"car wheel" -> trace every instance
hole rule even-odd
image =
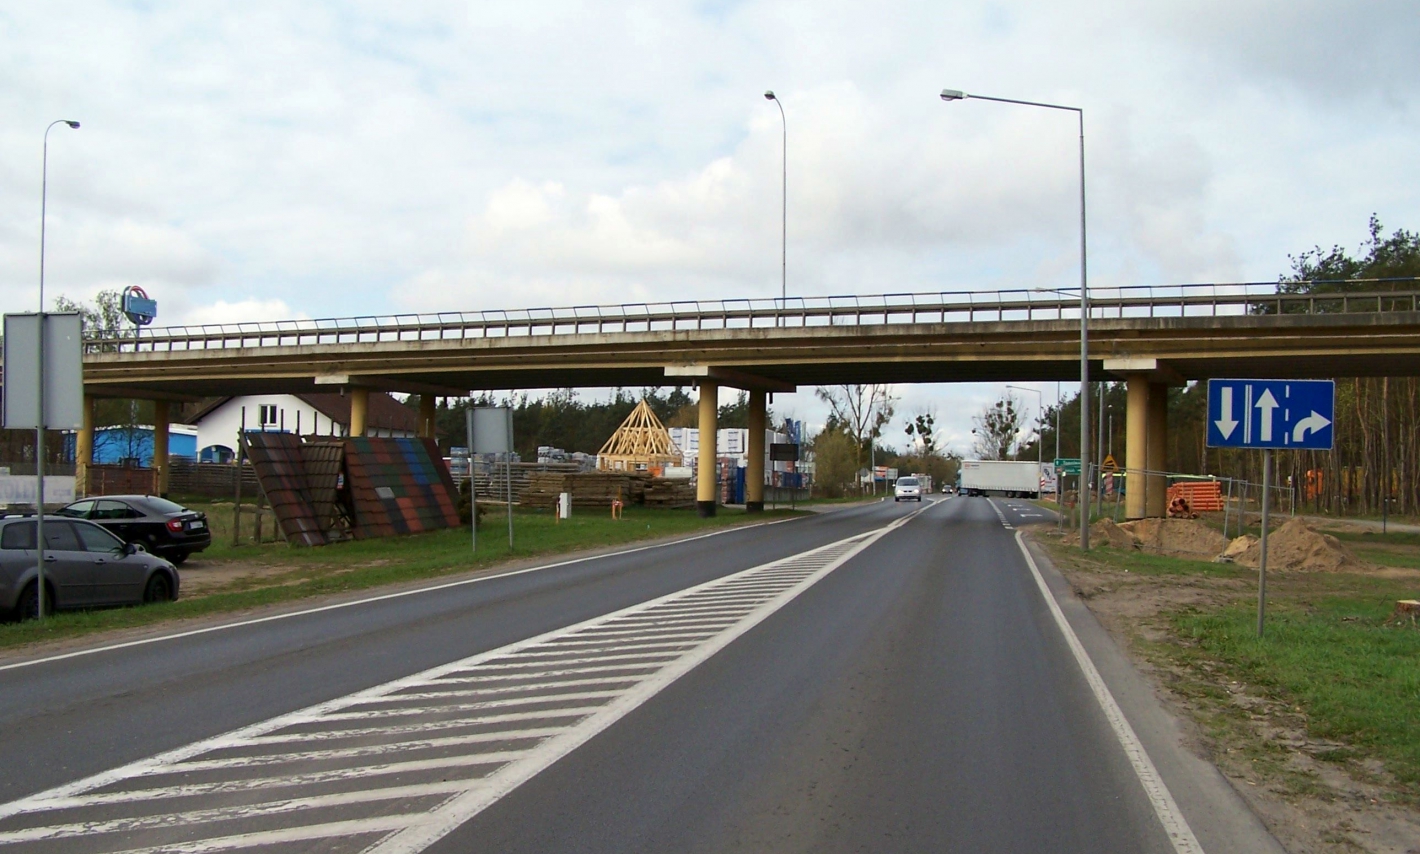
[[[167,602],[172,600],[172,585],[166,574],[162,572],[156,572],[149,580],[145,588],[143,599],[145,603]]]
[[[22,621],[39,618],[39,606],[38,587],[36,582],[32,581],[22,593],[16,608],[16,616]],[[46,584],[46,594],[44,598],[44,615],[51,615],[54,610],[52,591]]]
[[[181,566],[188,558],[190,553],[183,551],[172,553],[172,555],[167,558],[174,566]]]

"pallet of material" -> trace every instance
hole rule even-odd
[[[688,479],[670,478],[651,478],[646,487],[644,494],[644,502],[646,506],[670,509],[694,507],[696,503],[696,488]]]
[[[534,507],[554,507],[561,492],[571,493],[573,507],[608,507],[618,498],[628,505],[642,503],[648,477],[629,473],[596,472],[574,473],[537,472],[530,475],[528,485],[522,496],[522,505]]]

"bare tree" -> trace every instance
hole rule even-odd
[[[973,419],[975,424],[973,450],[981,460],[1005,460],[1017,442],[1018,435],[1023,425],[1023,415],[1015,398],[1009,394],[986,408]]]
[[[815,394],[830,406],[831,414],[825,429],[839,429],[852,439],[857,450],[856,456],[857,470],[862,471],[864,453],[881,435],[883,428],[892,420],[896,399],[887,384],[848,384],[819,387]]]

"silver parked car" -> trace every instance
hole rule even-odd
[[[179,576],[171,562],[147,553],[142,546],[127,544],[103,528],[88,521],[46,515],[44,523],[45,542],[44,611],[126,605],[177,599]],[[21,619],[38,617],[39,608],[37,580],[36,523],[32,516],[0,518],[0,611]]]

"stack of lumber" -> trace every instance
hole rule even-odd
[[[556,503],[561,492],[571,492],[573,507],[610,507],[612,501],[619,498],[626,504],[642,504],[648,478],[643,475],[613,472],[558,473],[554,472],[535,472],[530,474],[527,487],[522,494],[522,504],[526,506],[552,508]]]
[[[645,489],[644,502],[648,507],[671,508],[683,508],[694,507],[696,503],[696,488],[690,480],[683,478],[651,478]]]

